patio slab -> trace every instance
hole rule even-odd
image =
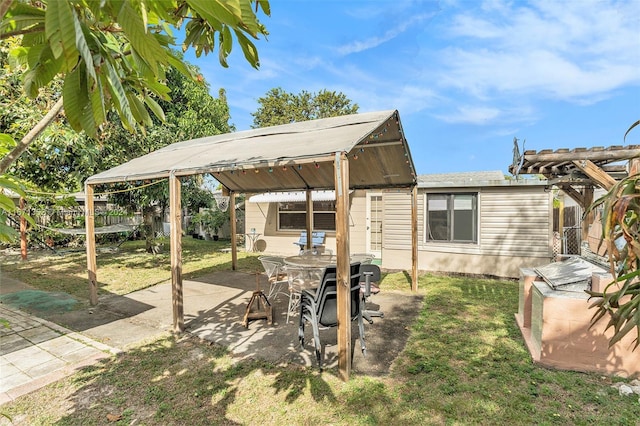
[[[111,295],[101,297],[97,306],[64,312],[57,311],[47,314],[45,321],[22,312],[13,321],[24,329],[20,338],[3,334],[2,349],[8,353],[2,355],[1,373],[4,386],[18,388],[37,379],[36,375],[58,371],[73,372],[67,367],[80,364],[95,355],[105,356],[160,336],[172,330],[173,320],[170,282],[158,285],[123,296]],[[185,331],[202,339],[227,347],[239,359],[262,359],[281,365],[317,366],[312,340],[311,327],[306,327],[305,347],[301,348],[298,341],[298,315],[292,317],[289,324],[285,322],[288,299],[284,294],[271,301],[273,308],[273,325],[262,319],[251,321],[246,328],[242,324],[246,306],[256,286],[256,275],[237,271],[221,271],[183,282]],[[422,296],[384,290],[372,297],[369,308],[382,310],[385,314],[384,318],[375,318],[373,324],[365,323],[367,354],[365,358],[360,351],[357,322],[352,325],[352,372],[373,375],[387,375],[394,359],[405,346],[411,324],[422,306]],[[327,368],[337,367],[337,328],[320,331],[323,348],[323,365]],[[30,365],[18,365],[20,351],[30,351]],[[266,288],[266,276],[259,274],[259,282],[262,289]],[[64,366],[55,360],[64,360]]]

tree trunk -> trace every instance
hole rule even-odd
[[[0,19],[4,19],[4,17],[6,13],[10,7],[13,1],[14,0],[3,0],[1,1],[0,2]]]
[[[27,150],[29,146],[40,134],[55,118],[63,109],[63,98],[61,97],[54,105],[50,111],[26,134],[13,150],[0,160],[0,175],[4,174],[12,163],[25,151]]]

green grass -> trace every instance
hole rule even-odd
[[[122,295],[170,280],[171,276],[169,246],[168,240],[164,243],[162,253],[154,255],[145,253],[145,241],[127,241],[116,252],[97,252],[97,275],[99,286],[99,294],[112,293]],[[86,252],[78,251],[56,256],[50,252],[31,254],[28,262],[22,262],[17,255],[3,261],[2,272],[8,276],[18,279],[44,291],[65,292],[80,300],[88,300],[89,292],[86,258]],[[215,271],[231,269],[231,254],[220,250],[230,248],[230,241],[208,241],[189,238],[183,238],[183,277],[187,279]],[[262,271],[263,269],[255,254],[238,251],[238,271]]]
[[[334,369],[319,373],[314,369],[295,366],[279,366],[259,360],[238,361],[223,348],[186,337],[167,336],[141,345],[1,407],[16,423],[29,424],[88,425],[109,424],[108,417],[116,424],[217,425],[316,425],[455,425],[459,424],[640,425],[640,404],[637,397],[621,397],[610,385],[620,379],[594,374],[545,369],[532,363],[514,319],[518,301],[518,286],[516,282],[422,275],[418,286],[424,294],[424,304],[417,320],[411,326],[411,337],[387,377],[375,377],[353,374],[349,383],[340,382]],[[150,259],[133,245],[108,258],[101,257],[98,274],[118,276],[119,262],[128,261],[127,272],[136,283],[142,274],[140,287],[153,284],[168,266],[168,260]],[[198,274],[229,267],[230,255],[219,253],[213,242],[191,241],[185,247],[185,271],[189,274]],[[409,280],[405,272],[385,274],[381,288],[408,292]],[[39,267],[11,264],[11,274],[29,270],[34,277],[50,277],[57,273],[43,260],[35,261]],[[73,268],[86,268],[81,262],[64,257],[65,266],[54,263],[72,277]],[[242,268],[253,271],[257,265],[255,256],[242,254]],[[114,292],[127,292],[127,287],[100,278]],[[78,272],[79,279],[86,287],[86,277]]]

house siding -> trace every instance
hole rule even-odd
[[[420,188],[418,192],[418,269],[423,272],[475,274],[511,278],[518,278],[520,267],[533,267],[548,264],[553,258],[552,233],[552,195],[541,185],[519,185],[514,184],[482,187],[439,188],[435,189]],[[478,192],[478,244],[427,242],[425,238],[425,192]],[[391,270],[411,270],[411,192],[407,190],[382,190],[383,215],[381,267]],[[256,203],[246,202],[246,233],[255,228],[260,235],[257,246],[262,253],[286,256],[295,255],[299,249],[293,243],[299,239],[300,231],[277,231],[277,203]],[[356,190],[350,196],[349,224],[350,240],[350,252],[366,252],[367,223],[366,194],[373,191]],[[336,249],[335,232],[327,232],[325,247],[332,250]]]
[[[278,231],[277,203],[260,203],[246,202],[245,207],[245,232],[251,232],[251,228],[255,228],[256,232],[261,234],[257,241],[256,246],[261,253],[282,256],[291,256],[298,253],[299,247],[293,243],[299,241],[300,231]],[[366,235],[366,191],[354,191],[350,196],[349,224],[350,240],[350,251],[353,253],[365,251]],[[335,251],[336,247],[335,231],[326,231],[325,248]],[[244,249],[249,250],[247,241]],[[248,194],[247,199],[252,195]]]
[[[422,271],[487,275],[514,278],[519,277],[519,268],[537,266],[549,263],[553,257],[552,238],[552,196],[541,186],[512,186],[507,185],[498,187],[420,189],[418,195],[418,269]],[[425,196],[426,192],[478,192],[479,235],[478,244],[427,242],[425,236]],[[411,269],[411,197],[409,193],[388,192],[384,194],[385,213],[384,217],[382,267],[390,269]]]

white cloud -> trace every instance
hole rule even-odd
[[[513,6],[497,1],[486,3],[484,9],[464,10],[461,14],[452,17],[446,39],[460,47],[441,50],[440,62],[444,68],[438,75],[438,84],[443,88],[452,88],[480,99],[514,95],[556,99],[582,103],[602,99],[609,92],[628,85],[640,85],[640,38],[637,31],[640,26],[640,1],[551,1],[541,0],[522,7],[520,2]]]
[[[455,106],[451,112],[434,114],[435,117],[444,122],[451,124],[467,124],[480,126],[489,124],[502,125],[512,125],[517,122],[520,125],[526,125],[535,121],[538,117],[534,109],[529,106],[517,104],[517,106],[513,105],[508,105],[496,107],[492,106],[484,105],[473,106],[469,105]]]
[[[481,125],[494,120],[501,116],[501,112],[498,108],[484,107],[474,107],[460,106],[455,114],[445,115],[437,115],[438,118],[448,123],[460,123]]]
[[[360,52],[374,48],[397,37],[399,35],[411,28],[434,16],[432,13],[414,15],[408,19],[403,21],[394,27],[389,29],[379,36],[375,36],[362,40],[357,40],[351,43],[339,47],[337,50],[338,54],[345,56],[354,53]]]

